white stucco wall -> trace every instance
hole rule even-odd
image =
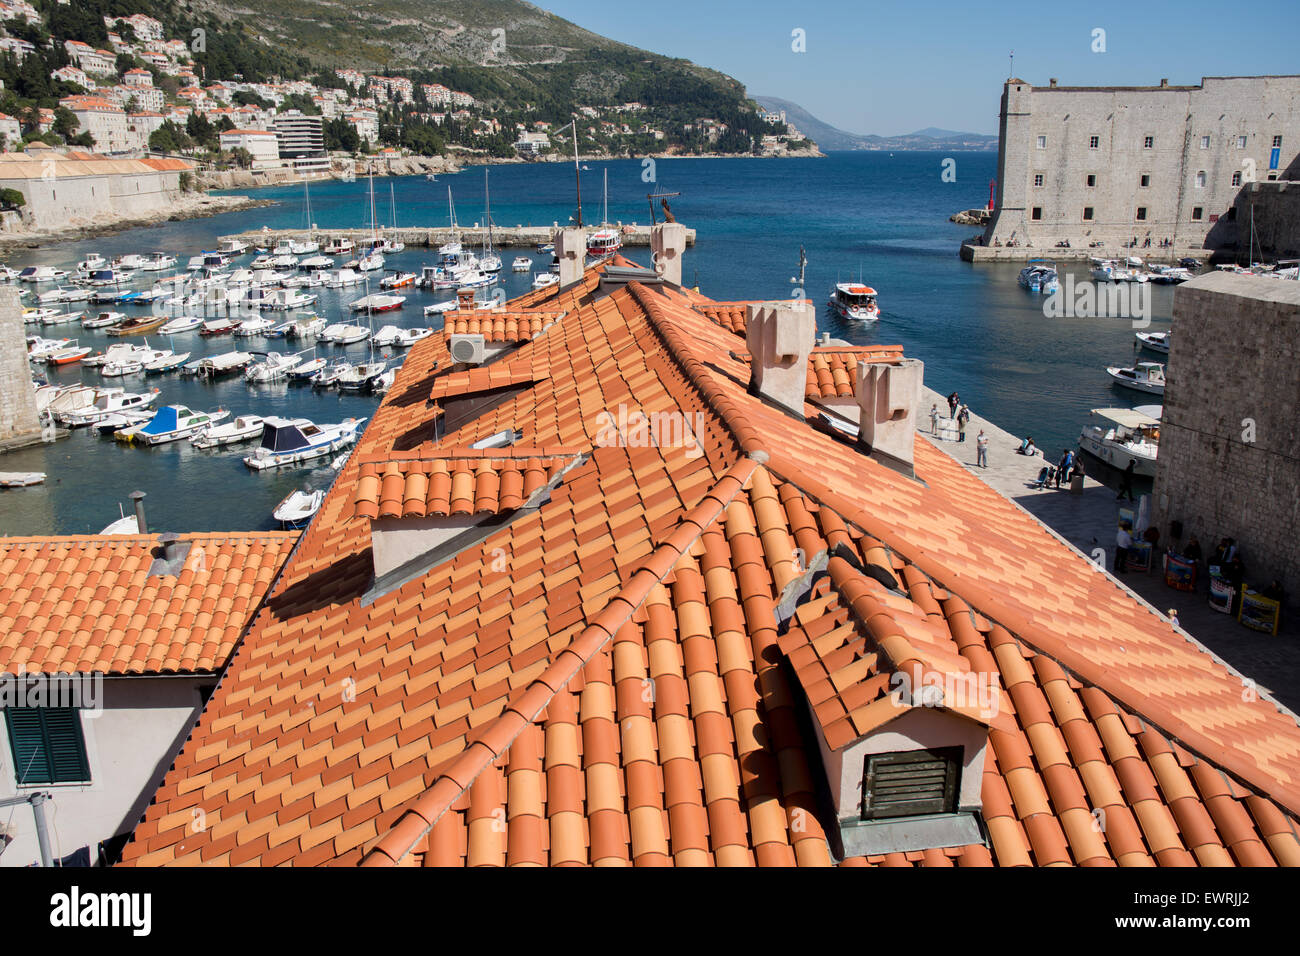
[[[127,677],[104,679],[102,712],[96,717],[81,715],[91,779],[90,784],[46,784],[18,787],[4,710],[0,708],[0,798],[41,791],[53,794],[44,806],[52,853],[56,860],[88,845],[91,849],[91,863],[95,861],[99,841],[133,829],[198,715],[202,701],[200,687],[216,683],[214,678],[173,677]],[[30,804],[0,809],[0,826],[7,824],[12,839],[0,854],[0,867],[22,867],[40,861],[34,817]]]

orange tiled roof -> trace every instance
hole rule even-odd
[[[297,534],[276,533],[188,534],[179,539],[191,546],[179,576],[149,576],[159,545],[157,536],[111,536],[0,538],[0,672],[101,672],[113,674],[167,673],[220,670],[254,609],[258,606],[296,540]]]
[[[916,444],[916,482],[747,395],[748,368],[733,333],[697,311],[700,296],[634,284],[599,296],[591,269],[575,289],[522,296],[511,308],[560,307],[568,315],[488,368],[452,373],[445,340],[438,336],[416,343],[124,851],[127,864],[514,864],[609,863],[832,864],[816,792],[821,759],[801,720],[802,697],[821,666],[845,714],[824,706],[818,722],[829,729],[873,702],[873,679],[913,666],[982,673],[997,682],[1002,709],[990,723],[981,794],[990,843],[841,861],[855,865],[1300,864],[1300,727],[1268,698],[1243,700],[1241,678],[1036,522],[922,439]],[[374,595],[369,523],[354,520],[364,471],[382,461],[450,456],[509,427],[524,432],[520,445],[580,451],[584,456],[536,510],[522,510],[487,536],[387,592]],[[491,382],[496,367],[524,387],[441,440],[430,427],[429,393],[463,394],[466,384]],[[691,417],[693,443],[600,441],[610,408]],[[775,611],[810,559],[825,551],[834,564],[799,604],[783,646]],[[193,810],[205,811],[208,829],[192,833]],[[897,591],[872,575],[886,564]]]
[[[727,302],[715,302],[695,293],[686,293],[691,300],[695,310],[723,328],[743,338],[746,334],[747,320],[747,306],[754,304],[764,304],[773,300],[750,300]],[[809,300],[801,300],[810,304]]]
[[[514,447],[504,450],[457,449],[429,457],[395,459],[361,463],[356,494],[354,515],[368,518],[443,516],[462,514],[498,514],[520,508],[528,498],[577,457],[575,452]]]
[[[562,317],[565,312],[542,310],[495,311],[477,311],[467,312],[456,311],[447,314],[444,327],[444,336],[455,334],[483,334],[486,342],[520,342],[536,337],[546,325]]]
[[[851,397],[856,394],[857,364],[896,361],[904,358],[902,346],[870,346],[866,347],[840,347],[814,348],[809,359],[809,378],[806,395],[809,400]]]

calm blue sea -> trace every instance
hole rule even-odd
[[[996,154],[955,153],[956,182],[942,181],[944,153],[835,153],[824,159],[659,159],[651,172],[640,161],[588,162],[582,177],[585,220],[601,219],[603,176],[608,170],[609,221],[647,222],[650,189],[682,193],[670,201],[678,220],[698,229],[698,242],[684,258],[684,279],[718,300],[789,297],[802,245],[808,255],[805,294],[821,304],[834,281],[860,278],[878,289],[883,318],[873,327],[849,326],[822,310],[821,328],[856,344],[896,343],[926,364],[926,384],[945,394],[956,389],[973,410],[1017,434],[1031,434],[1053,457],[1075,440],[1092,407],[1143,404],[1140,396],[1111,387],[1104,366],[1132,362],[1134,332],[1128,319],[1048,319],[1039,299],[1016,285],[1018,266],[974,266],[959,260],[958,245],[973,229],[948,223],[950,213],[987,203]],[[153,449],[125,447],[83,429],[66,440],[0,457],[0,471],[46,471],[44,486],[0,492],[0,534],[93,533],[117,518],[132,489],[144,490],[152,529],[184,530],[271,529],[271,509],[294,487],[326,485],[334,473],[324,466],[252,474],[240,461],[251,445],[204,453],[182,442]],[[216,236],[261,227],[301,227],[307,223],[301,185],[257,190],[278,205],[9,255],[8,265],[72,264],[89,254],[165,251],[184,258],[216,244]],[[251,386],[236,378],[210,385],[172,375],[117,381],[132,390],[158,385],[162,402],[242,413],[293,415],[328,423],[371,414],[378,400],[287,385]],[[383,224],[446,225],[450,185],[462,225],[483,221],[484,171],[478,167],[431,182],[421,177],[375,180],[377,215]],[[567,221],[574,211],[572,165],[546,164],[491,167],[492,218],[500,225],[541,225]],[[314,184],[311,189],[312,220],[321,227],[361,227],[368,219],[367,182]],[[425,325],[420,307],[447,295],[414,292],[402,312],[376,317],[376,324]],[[201,339],[190,333],[172,344],[197,355],[231,350],[232,338]],[[1153,329],[1168,329],[1173,287],[1153,287]],[[389,266],[417,271],[432,251],[415,248],[389,259]],[[53,381],[99,381],[97,371],[76,366],[48,374]],[[326,291],[316,310],[332,319],[343,313],[336,293]],[[527,290],[529,278],[503,274],[508,296]],[[80,332],[81,343],[103,348],[111,340],[97,332]],[[325,348],[327,355],[363,356],[367,347]],[[285,349],[285,344],[259,342],[253,348]],[[631,258],[648,259],[648,250],[631,249]],[[1085,267],[1073,266],[1077,279],[1087,279]],[[520,250],[505,250],[506,265]]]

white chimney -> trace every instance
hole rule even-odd
[[[583,229],[576,227],[567,227],[557,232],[555,238],[555,253],[559,261],[559,287],[565,288],[582,279],[586,254],[586,235]]]
[[[921,403],[924,363],[915,359],[903,359],[895,363],[858,363],[856,396],[861,410],[858,441],[861,448],[877,460],[909,476],[914,478],[914,448],[917,411]]]
[[[681,286],[682,270],[681,258],[686,248],[686,227],[679,223],[674,222],[653,225],[651,229],[650,239],[654,269],[665,281],[675,285]]]
[[[778,405],[802,420],[808,375],[808,362],[814,341],[816,318],[814,310],[803,300],[784,300],[747,305],[746,343],[752,358],[749,392],[760,396]]]

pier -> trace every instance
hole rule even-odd
[[[996,262],[1023,263],[1033,259],[1043,259],[1059,262],[1087,262],[1092,258],[1122,260],[1131,256],[1140,256],[1144,262],[1176,263],[1182,258],[1189,257],[1204,262],[1231,260],[1233,251],[1218,251],[1190,245],[1135,247],[1106,244],[1096,247],[1085,245],[1060,248],[1053,246],[988,246],[967,239],[960,246],[960,259],[974,263],[992,263]]]
[[[264,229],[220,236],[221,240],[236,239],[261,246],[272,245],[282,239],[302,239],[305,233],[324,244],[339,238],[345,238],[357,244],[376,235],[402,243],[410,247],[435,247],[453,241],[460,241],[469,245],[486,244],[488,230],[478,223],[474,225],[453,230],[449,227],[381,227],[373,230],[365,227],[338,229]],[[492,226],[493,245],[497,247],[534,247],[538,244],[552,242],[560,223],[553,223],[547,226],[517,225],[512,227]],[[620,230],[623,246],[650,246],[650,225],[616,223],[608,227]],[[687,246],[695,245],[696,229],[686,228]]]
[[[1087,476],[1081,494],[1071,492],[1065,482],[1060,489],[1032,487],[1046,461],[1041,454],[1029,457],[1015,453],[1022,440],[971,411],[965,442],[959,442],[955,425],[947,417],[947,398],[926,387],[917,424],[918,433],[1046,527],[1050,533],[1091,561],[1097,548],[1105,551],[1105,573],[1116,587],[1127,590],[1155,614],[1166,619],[1176,613],[1176,628],[1190,640],[1219,657],[1229,668],[1254,680],[1257,686],[1294,711],[1300,708],[1300,627],[1285,610],[1278,636],[1251,631],[1231,616],[1209,608],[1205,581],[1199,579],[1196,592],[1177,591],[1165,585],[1159,554],[1154,555],[1150,571],[1131,571],[1116,577],[1113,570],[1120,507],[1136,509],[1137,503],[1118,502],[1115,490]],[[987,468],[977,467],[976,440],[981,428],[989,439]],[[940,408],[939,435],[930,435],[929,404]],[[1045,449],[1054,465],[1061,449]],[[1215,542],[1201,542],[1208,554]]]

